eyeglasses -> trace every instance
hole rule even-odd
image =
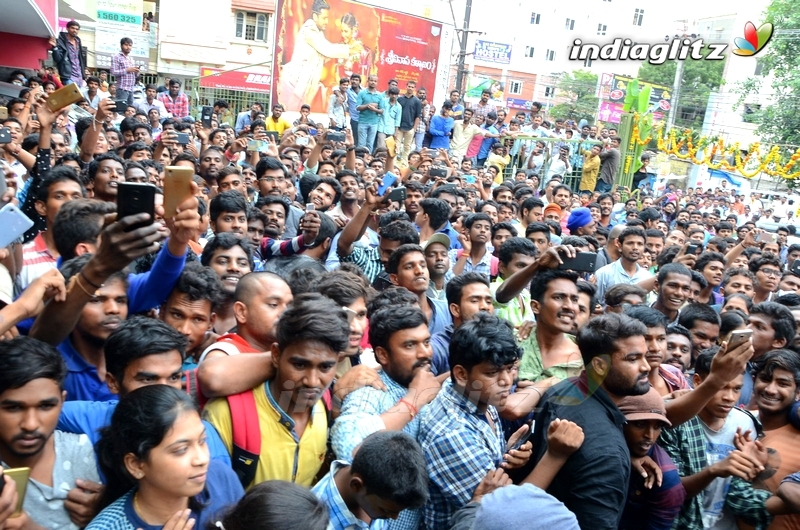
[[[781,270],[761,268],[763,269],[758,270],[764,274],[764,275],[774,277],[780,277],[781,275]]]
[[[282,183],[286,181],[286,177],[280,176],[282,177],[263,177],[258,179],[259,182],[264,181],[270,183]]]

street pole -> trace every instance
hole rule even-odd
[[[467,49],[471,11],[472,0],[466,0],[466,5],[464,19],[459,42],[460,48],[457,66],[457,75],[455,85],[455,89],[459,91],[459,94],[463,97],[464,92],[463,90],[464,74],[466,73],[465,64],[465,60],[467,53]]]
[[[668,128],[672,128],[674,126],[677,109],[678,101],[682,79],[684,64],[684,60],[678,60],[677,63],[673,87],[672,96],[670,103],[670,108],[667,122]]]

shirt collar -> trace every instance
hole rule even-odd
[[[444,383],[442,387],[441,394],[443,398],[451,403],[456,407],[462,410],[469,415],[477,416],[481,416],[484,414],[479,411],[477,405],[472,402],[455,389],[451,378],[448,378]]]
[[[70,338],[68,338],[61,344],[59,349],[66,363],[69,372],[77,373],[88,372],[97,369],[85,360],[75,348]]]
[[[287,414],[283,410],[275,400],[270,389],[270,387],[272,380],[265,382],[264,388],[268,401],[278,415],[278,422],[282,424],[288,431],[293,432],[295,424],[294,420]]]
[[[607,410],[616,425],[621,428],[626,422],[625,416],[621,412],[605,390],[594,381],[589,379],[587,372],[583,370],[580,375],[573,380],[575,383],[574,387],[578,389],[582,394],[584,400],[591,398],[595,400]]]

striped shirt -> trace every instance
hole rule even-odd
[[[33,240],[23,246],[23,265],[18,277],[17,286],[20,292],[26,288],[36,279],[52,269],[57,268],[57,258],[49,251],[43,237],[43,232],[40,232]]]
[[[118,88],[125,91],[132,92],[136,79],[136,72],[127,72],[128,68],[135,66],[133,59],[128,55],[120,52],[112,58],[112,63],[111,72],[116,78]]]
[[[340,255],[340,262],[346,262],[353,263],[359,266],[371,283],[373,283],[380,273],[385,269],[380,257],[379,249],[377,247],[371,248],[366,248],[358,246],[354,246],[352,251],[349,255],[343,256]]]

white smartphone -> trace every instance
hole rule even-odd
[[[25,233],[28,229],[32,227],[34,223],[14,205],[10,203],[0,209],[0,226],[4,227],[0,235],[0,248],[5,248]]]
[[[729,350],[739,347],[742,343],[752,340],[753,330],[749,329],[744,329],[742,330],[735,330],[730,333],[728,340],[728,351]]]

